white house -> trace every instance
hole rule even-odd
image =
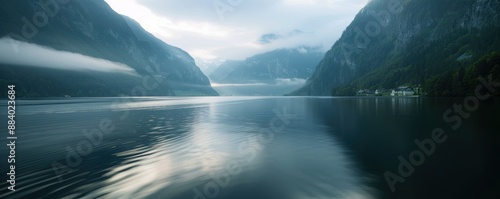
[[[391,95],[392,96],[411,96],[415,94],[414,90],[412,88],[408,87],[399,87],[399,88],[392,90]]]

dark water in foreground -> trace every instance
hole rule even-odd
[[[0,198],[176,198],[264,199],[321,199],[344,198],[354,199],[393,198],[500,198],[500,100],[482,101],[479,106],[455,131],[443,118],[443,113],[455,103],[463,103],[461,99],[393,98],[309,98],[215,97],[211,98],[99,98],[33,101],[18,101],[17,115],[16,168],[16,192],[7,192],[7,162],[6,133],[2,133]],[[423,145],[429,150],[415,152],[418,147],[413,140],[429,141],[435,128],[441,128],[444,133],[436,137],[445,142]],[[403,182],[396,182],[393,194],[384,177],[386,170],[398,176]],[[420,166],[403,165],[402,174],[398,172],[401,162],[399,156]],[[6,122],[6,106],[1,106],[1,116]],[[3,121],[0,129],[7,128]]]

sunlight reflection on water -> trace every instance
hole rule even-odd
[[[41,194],[48,197],[75,198],[194,198],[193,188],[204,191],[204,186],[222,174],[227,173],[228,163],[236,163],[240,169],[237,175],[230,175],[230,183],[220,190],[219,199],[240,198],[298,198],[371,198],[371,189],[363,183],[368,180],[356,168],[356,163],[347,155],[346,150],[335,138],[330,135],[325,127],[314,122],[314,118],[309,115],[307,105],[299,100],[292,101],[288,98],[242,97],[207,98],[151,98],[123,100],[119,98],[94,100],[84,103],[77,101],[62,104],[27,101],[23,107],[25,116],[33,123],[24,125],[33,127],[23,131],[23,134],[38,133],[32,129],[40,129],[46,122],[39,123],[40,117],[55,121],[48,131],[66,126],[75,127],[74,130],[60,131],[55,139],[34,143],[33,148],[43,148],[54,142],[67,140],[38,155],[46,158],[35,163],[40,166],[26,168],[25,173],[34,172],[50,165],[50,161],[59,161],[64,163],[65,154],[53,155],[64,151],[64,146],[76,144],[81,138],[79,132],[83,128],[91,129],[102,116],[119,118],[115,112],[130,111],[129,116],[122,121],[114,119],[117,130],[111,134],[105,136],[102,146],[96,147],[92,153],[83,159],[76,172],[67,175],[62,182],[55,181],[53,172],[42,173],[44,178],[52,179],[47,187],[26,191],[31,194]],[[281,109],[282,105],[299,116],[287,126],[283,132],[276,134],[271,143],[256,144],[255,138],[261,128],[269,127],[269,122],[275,115],[273,108]],[[32,136],[35,140],[43,137]],[[24,151],[28,154],[34,151]]]

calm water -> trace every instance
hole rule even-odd
[[[483,101],[475,112],[456,130],[443,120],[443,113],[455,103],[462,103],[461,99],[393,98],[214,97],[209,98],[89,98],[62,100],[18,101],[17,117],[16,192],[7,192],[6,175],[2,175],[0,198],[159,198],[190,199],[196,198],[245,199],[321,199],[344,198],[355,199],[400,198],[497,198],[500,194],[500,100]],[[431,139],[434,128],[442,128],[447,138],[442,144],[435,144],[433,152],[419,160],[412,173],[394,185],[395,193],[391,192],[384,174],[387,170],[399,176],[400,156],[407,160],[418,147],[413,141]],[[1,173],[6,173],[7,147],[1,144]],[[1,106],[2,118],[6,118],[5,106]],[[0,129],[7,129],[3,122]]]

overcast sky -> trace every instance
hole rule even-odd
[[[309,46],[320,46],[326,50],[330,48],[358,12],[370,0],[106,0],[114,10],[121,14],[126,15],[136,20],[148,31],[167,43],[181,48],[189,53],[194,57],[204,59],[243,59],[250,56],[279,48],[290,48],[304,45]]]

